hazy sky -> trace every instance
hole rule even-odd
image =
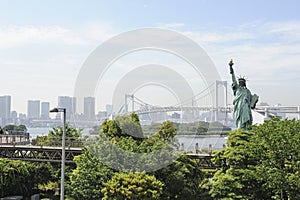
[[[187,36],[199,44],[213,61],[217,68],[222,79],[230,81],[228,62],[231,57],[235,60],[235,68],[237,75],[246,75],[249,80],[248,85],[251,91],[258,94],[261,102],[268,102],[269,104],[300,105],[300,4],[298,0],[192,0],[153,0],[149,1],[137,0],[110,1],[92,0],[81,1],[77,0],[40,0],[0,0],[0,95],[12,95],[12,110],[25,113],[27,108],[27,101],[33,99],[50,102],[52,107],[57,106],[57,96],[64,95],[73,96],[76,78],[84,61],[95,48],[108,39],[125,31],[147,27],[157,27],[171,29]],[[121,68],[126,68],[129,62],[131,66],[156,62],[167,64],[163,53],[151,60],[154,53],[149,52],[142,55],[136,54],[123,59],[111,69],[110,74],[117,74]],[[111,102],[102,95],[109,89],[105,88],[97,102],[98,109],[104,109],[103,105]],[[107,76],[107,81],[115,82],[122,77],[122,73],[117,76]],[[168,64],[180,65],[180,61],[175,58]],[[160,96],[162,102],[166,103],[163,98],[169,98]],[[99,90],[103,87],[100,81]],[[140,91],[141,99],[144,92]]]

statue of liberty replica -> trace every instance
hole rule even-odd
[[[230,68],[230,73],[232,76],[232,87],[234,95],[233,103],[234,107],[234,119],[236,123],[237,128],[240,128],[246,130],[250,130],[253,120],[252,116],[251,109],[254,109],[258,100],[258,96],[256,94],[252,95],[250,91],[246,86],[246,79],[243,77],[238,78],[238,82],[236,79],[234,71],[232,66],[234,65],[233,60],[230,60],[229,64]]]

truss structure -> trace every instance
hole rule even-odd
[[[5,158],[15,160],[33,161],[40,162],[61,162],[62,149],[59,147],[30,146],[10,145],[0,145],[0,158]],[[201,154],[187,153],[186,155],[192,158],[197,160],[198,167],[206,169],[216,169],[216,168],[211,161],[212,155],[210,154]],[[82,153],[82,148],[67,147],[65,151],[66,153],[66,158],[65,163],[74,163],[74,157]]]
[[[62,156],[61,158],[62,148],[60,147],[54,147],[32,146],[26,146],[4,145],[0,145],[0,157],[2,158],[6,158],[14,160],[36,161],[53,162],[61,162]],[[66,155],[65,153],[66,157],[65,163],[73,163],[74,161],[74,157],[81,154],[82,150],[81,148],[72,148],[70,147],[65,149]]]

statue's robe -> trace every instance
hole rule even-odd
[[[234,120],[235,118],[237,128],[249,129],[252,124],[253,120],[252,116],[251,109],[255,108],[256,103],[258,99],[258,96],[254,94],[252,96],[250,90],[245,87],[240,86],[237,82],[234,74],[232,74],[233,84],[232,82],[232,87],[234,94],[233,104],[234,106]]]

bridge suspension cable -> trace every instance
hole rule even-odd
[[[213,87],[215,83],[213,83],[211,84],[200,92],[195,95],[192,97],[190,97],[181,102],[175,104],[171,107],[178,107],[183,106],[189,103],[190,102],[196,102],[202,99],[203,99],[208,96],[212,94],[211,93],[215,91],[215,88]],[[147,106],[154,107],[154,105],[152,105],[139,98],[135,96],[132,98],[134,102],[141,106]],[[207,92],[208,92],[209,90],[209,93],[204,93]],[[200,96],[201,95],[203,96]]]
[[[175,106],[173,107],[185,105],[189,103],[189,102],[198,101],[198,100],[203,98],[207,96],[208,94],[209,96],[209,93],[203,96],[199,96],[202,94],[207,91],[208,91],[209,88],[212,88],[210,87],[214,86],[215,83],[213,83],[211,84],[203,90],[194,96],[192,97],[190,97],[187,99],[172,106]],[[210,93],[212,91],[210,90],[209,90]]]
[[[138,100],[137,101],[133,101],[136,103],[142,106],[148,105],[151,106],[151,104],[147,103],[135,96],[134,95],[134,100]]]

